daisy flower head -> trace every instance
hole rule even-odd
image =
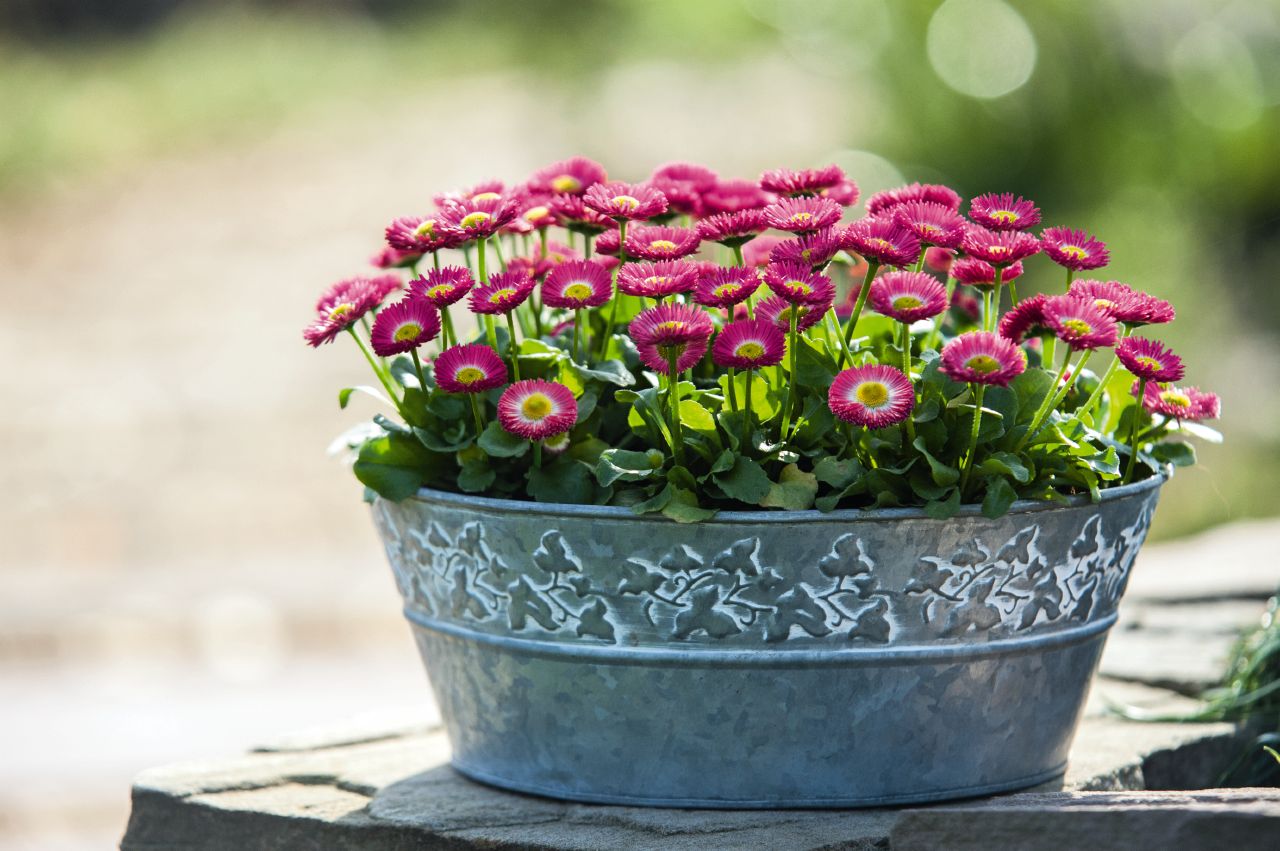
[[[785,241],[783,237],[767,233],[759,236],[750,242],[743,246],[743,252],[744,264],[749,267],[762,267],[768,265],[771,260],[771,251],[779,244]]]
[[[505,363],[493,349],[480,342],[449,347],[434,360],[434,375],[438,387],[448,393],[456,394],[485,392],[506,383],[508,375]]]
[[[535,277],[542,278],[555,268],[563,263],[585,259],[582,253],[562,243],[554,241],[548,241],[544,257],[540,249],[535,249],[532,255],[527,258],[520,258],[532,262],[533,273]],[[515,258],[508,266],[509,271],[515,263]]]
[[[718,213],[700,220],[696,227],[699,238],[704,241],[715,242],[731,247],[740,246],[750,241],[768,228],[762,211],[757,209],[725,213]]]
[[[712,170],[700,164],[681,161],[675,161],[657,167],[651,175],[651,180],[661,180],[688,184],[699,193],[709,191],[717,185],[718,175]]]
[[[1044,316],[1043,307],[1048,297],[1043,294],[1036,294],[1022,300],[1000,318],[998,329],[999,334],[1017,344],[1022,343],[1026,338],[1047,336],[1055,333],[1053,328],[1049,326]]]
[[[462,190],[440,193],[434,196],[432,200],[438,207],[454,202],[471,202],[497,199],[502,197],[505,192],[505,186],[503,182],[495,179],[491,179]]]
[[[1100,309],[1106,312],[1111,313],[1125,301],[1134,295],[1134,291],[1127,285],[1119,281],[1105,281],[1086,279],[1080,279],[1072,282],[1068,289],[1068,294],[1092,302]]]
[[[332,305],[343,302],[349,297],[370,302],[369,309],[377,308],[388,296],[401,290],[403,285],[399,277],[394,274],[382,274],[370,277],[362,276],[341,280],[330,287],[321,295],[316,304],[316,310],[320,313],[328,313],[332,309]]]
[[[1185,371],[1181,358],[1158,341],[1132,336],[1120,341],[1116,348],[1115,354],[1123,366],[1136,377],[1144,380],[1162,383],[1179,381],[1184,377]]]
[[[682,372],[696,365],[705,353],[713,328],[710,318],[701,308],[686,304],[666,303],[644,310],[633,319],[629,326],[629,334],[636,345],[642,360],[651,370],[668,375],[670,369],[670,358],[676,358],[676,372]]]
[[[613,220],[586,206],[581,196],[569,194],[557,194],[550,199],[549,206],[557,224],[575,233],[591,235],[605,231],[616,226]]]
[[[694,291],[694,300],[699,304],[710,307],[727,308],[745,301],[754,293],[761,283],[760,277],[755,269],[751,268],[716,266],[704,272],[698,277]]]
[[[667,211],[668,203],[666,198],[659,190],[647,183],[632,184],[621,182],[598,183],[590,187],[583,196],[583,201],[586,207],[602,215],[618,221],[646,220]]]
[[[596,235],[592,247],[596,254],[614,257],[618,257],[621,251],[620,230],[616,227]]]
[[[668,220],[679,214],[697,217],[703,213],[702,195],[692,183],[664,178],[651,178],[648,183],[662,193],[667,200],[668,207],[665,213],[654,215],[654,221]]]
[[[439,269],[428,270],[425,274],[410,282],[410,292],[427,300],[438,308],[446,307],[462,299],[475,285],[471,274],[466,268],[455,266],[446,266]]]
[[[993,266],[1005,267],[1040,252],[1041,244],[1034,236],[1018,231],[994,231],[974,225],[967,228],[960,247],[966,254],[983,261]]]
[[[1195,387],[1178,388],[1174,386],[1162,387],[1158,384],[1148,383],[1145,388],[1142,403],[1145,410],[1173,419],[1195,421],[1205,419],[1217,419],[1220,415],[1220,400],[1217,394],[1201,391]]]
[[[933,184],[921,184],[917,182],[904,186],[876,193],[867,200],[867,215],[876,216],[900,204],[913,201],[919,201],[941,204],[956,212],[961,204],[961,196],[949,187]]]
[[[1010,340],[991,332],[974,331],[962,334],[954,338],[944,346],[940,361],[940,371],[956,382],[1004,386],[1026,370],[1026,358],[1021,349]]]
[[[772,194],[765,191],[754,182],[743,180],[720,181],[702,194],[706,213],[710,214],[734,212],[751,209],[760,209],[769,205],[775,198]]]
[[[460,241],[477,240],[491,236],[513,220],[519,212],[519,201],[514,197],[482,192],[465,200],[448,202],[440,208],[439,228],[447,234],[451,234]]]
[[[995,269],[991,264],[974,257],[964,257],[954,260],[950,268],[950,275],[960,283],[972,286],[993,286],[995,279]],[[1002,285],[1014,280],[1022,275],[1024,270],[1022,263],[1018,261],[1004,268],[1001,277]]]
[[[556,216],[550,204],[552,196],[546,195],[536,195],[525,193],[520,196],[519,213],[505,228],[507,232],[524,234],[555,225],[557,221]]]
[[[775,263],[789,263],[808,266],[816,269],[829,263],[841,249],[841,240],[839,231],[835,228],[827,228],[782,241],[775,246],[770,253],[770,262]]]
[[[854,206],[860,195],[860,191],[856,182],[850,179],[846,179],[831,187],[820,191],[819,195],[830,199],[845,207]]]
[[[904,271],[892,271],[872,280],[869,296],[870,305],[876,312],[907,324],[941,314],[947,308],[947,296],[945,286],[930,274],[924,272]]]
[[[357,277],[342,281],[330,287],[317,304],[317,317],[303,332],[304,338],[309,345],[316,347],[330,342],[377,306],[379,299],[378,291],[372,286],[369,278]]]
[[[940,273],[949,274],[950,270],[955,259],[955,255],[953,251],[937,246],[929,246],[925,251],[925,267]]]
[[[828,198],[806,197],[789,197],[778,200],[764,209],[764,220],[770,227],[795,233],[807,233],[829,227],[837,223],[843,217],[843,208],[836,202]]]
[[[443,228],[440,214],[424,217],[401,217],[393,220],[385,229],[385,238],[389,246],[400,251],[422,254],[458,246],[463,240],[456,233],[448,232]]]
[[[776,295],[771,295],[755,305],[756,317],[772,323],[781,330],[789,331],[791,318],[794,313],[796,319],[797,331],[802,333],[818,324],[831,306],[831,301],[816,305],[811,305],[801,302],[793,302]]]
[[[729,323],[721,330],[712,347],[712,359],[717,366],[739,369],[756,369],[780,364],[786,352],[785,333],[774,324],[764,319],[748,319]]]
[[[695,230],[668,226],[638,226],[628,232],[625,246],[627,255],[653,261],[678,259],[689,256],[698,250],[699,239]]]
[[[922,201],[908,201],[894,207],[885,215],[891,215],[894,221],[911,231],[922,244],[947,248],[958,248],[965,233],[966,224],[963,218],[946,205]]]
[[[1104,243],[1083,231],[1060,227],[1046,228],[1042,233],[1041,240],[1045,252],[1054,263],[1073,271],[1091,270],[1106,266],[1109,261],[1109,253]]]
[[[606,172],[604,167],[598,163],[585,157],[578,156],[566,160],[555,162],[535,172],[528,182],[528,188],[531,192],[543,194],[561,194],[580,196],[592,185],[606,181]]]
[[[550,271],[542,284],[543,303],[548,307],[570,309],[598,307],[608,302],[612,294],[612,286],[609,272],[596,262],[584,260],[577,260],[560,264]]]
[[[696,285],[698,277],[698,267],[687,261],[660,261],[641,263],[629,263],[619,269],[617,282],[619,290],[624,294],[648,298],[661,299],[678,293],[691,292]]]
[[[830,305],[835,298],[835,287],[830,278],[822,274],[813,272],[808,265],[788,263],[772,263],[766,268],[765,283],[773,293],[793,303],[806,305],[811,307],[824,304]]]
[[[1090,300],[1118,321],[1131,326],[1168,323],[1176,316],[1172,305],[1167,301],[1133,289],[1119,281],[1102,281],[1082,279],[1072,282],[1067,294]]]
[[[1132,327],[1153,324],[1163,324],[1171,322],[1175,317],[1175,310],[1170,302],[1140,291],[1135,291],[1133,297],[1122,305],[1114,313],[1116,319]]]
[[[370,332],[370,344],[375,353],[381,357],[389,357],[415,349],[433,339],[440,331],[441,323],[437,309],[427,300],[410,296],[378,312]]]
[[[408,268],[417,263],[423,255],[420,251],[407,251],[388,246],[384,247],[371,257],[368,262],[374,267],[383,269],[396,268]]]
[[[828,401],[832,413],[845,422],[873,429],[885,428],[907,420],[915,404],[914,389],[910,380],[903,372],[891,366],[880,364],[869,364],[843,370],[835,378],[829,390]]]
[[[490,276],[489,281],[473,288],[470,295],[470,310],[478,314],[501,314],[510,312],[523,303],[533,291],[537,283],[535,279],[523,271],[507,271]]]
[[[974,198],[970,203],[970,219],[975,223],[990,230],[1000,231],[1009,230],[1024,231],[1039,224],[1041,217],[1040,210],[1030,201],[1010,193],[988,193]]]
[[[889,218],[867,217],[854,222],[845,229],[841,237],[842,247],[854,251],[868,261],[882,265],[903,266],[913,264],[919,256],[921,249],[920,241],[910,230]]]
[[[1119,336],[1119,329],[1115,320],[1092,302],[1075,296],[1065,295],[1046,299],[1042,307],[1045,322],[1053,329],[1058,338],[1069,345],[1073,350],[1094,349],[1115,346]]]
[[[502,393],[497,406],[498,420],[502,427],[509,432],[529,440],[543,440],[569,431],[577,421],[577,404],[572,392],[565,385],[540,379],[528,379],[514,383]]]
[[[763,190],[783,196],[813,196],[847,181],[844,171],[835,164],[815,169],[794,170],[785,168],[766,171],[762,174],[758,184]]]

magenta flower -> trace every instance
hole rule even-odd
[[[750,209],[728,213],[719,213],[700,220],[697,224],[697,234],[701,240],[718,243],[731,247],[743,245],[753,239],[767,228],[762,210]]]
[[[528,182],[528,188],[531,192],[545,194],[565,194],[579,197],[591,186],[606,181],[606,171],[602,165],[584,157],[579,156],[551,164],[535,172]]]
[[[998,334],[1020,345],[1026,337],[1040,337],[1055,333],[1045,319],[1043,309],[1047,297],[1043,294],[1036,294],[1022,300],[999,320]]]
[[[963,218],[945,205],[932,202],[916,201],[908,201],[893,207],[886,215],[891,215],[894,222],[910,230],[922,244],[947,248],[958,248],[965,234],[966,224]]]
[[[550,208],[558,224],[573,232],[590,235],[599,233],[617,226],[613,220],[586,206],[581,195],[559,194],[552,197],[549,203]]]
[[[798,332],[803,332],[819,323],[831,305],[830,301],[823,304],[811,305],[799,302],[793,302],[776,295],[771,295],[755,305],[756,317],[772,323],[781,330],[789,331],[792,313],[796,316]]]
[[[945,287],[937,279],[925,272],[904,271],[892,271],[872,280],[869,296],[869,303],[876,312],[907,324],[941,314],[947,307],[947,296]]]
[[[1217,394],[1201,391],[1197,388],[1162,387],[1158,384],[1148,383],[1145,388],[1142,407],[1150,413],[1158,413],[1168,418],[1182,420],[1191,420],[1214,419],[1220,417],[1220,400]]]
[[[974,198],[970,204],[970,217],[973,222],[987,229],[997,231],[1011,230],[1024,231],[1040,223],[1041,217],[1040,210],[1030,201],[1010,193],[989,193]]]
[[[712,359],[718,366],[739,369],[755,369],[780,364],[786,352],[785,335],[777,326],[763,319],[750,319],[728,323],[721,331],[712,347]]]
[[[767,233],[759,236],[743,246],[744,265],[748,267],[764,267],[771,261],[771,253],[773,248],[785,241],[783,237]]]
[[[508,271],[490,276],[488,283],[476,286],[470,293],[470,311],[479,314],[501,314],[510,312],[523,303],[533,291],[537,281],[522,271]]]
[[[666,213],[654,215],[654,221],[665,221],[679,214],[696,217],[701,216],[704,208],[701,194],[692,183],[662,178],[650,178],[649,185],[661,192],[666,199],[668,205]]]
[[[455,266],[448,266],[431,270],[410,282],[410,292],[424,298],[438,308],[443,308],[463,299],[475,284],[471,274],[466,268]]]
[[[628,231],[626,242],[626,255],[654,261],[679,259],[690,255],[698,251],[699,239],[695,230],[691,229],[666,226],[656,226],[650,227],[638,226]]]
[[[844,248],[854,251],[869,262],[873,262],[881,265],[902,266],[913,264],[919,256],[921,245],[917,237],[908,229],[888,218],[867,217],[854,222],[847,227],[840,238]]]
[[[843,215],[843,208],[836,202],[826,198],[809,197],[782,198],[764,209],[764,220],[770,227],[795,233],[806,233],[829,227],[837,223]]]
[[[809,196],[818,195],[823,190],[834,188],[847,181],[844,171],[835,164],[816,169],[794,170],[785,168],[770,170],[763,173],[759,182],[760,187],[766,191],[785,196]]]
[[[842,370],[835,378],[828,392],[829,407],[836,416],[845,422],[874,429],[895,425],[909,418],[915,403],[914,389],[910,379],[897,368],[881,364],[870,364]]]
[[[442,219],[440,214],[427,217],[402,217],[394,220],[385,228],[385,239],[392,248],[406,252],[427,253],[458,246],[463,240],[458,234],[445,231],[441,225]]]
[[[502,427],[509,432],[529,440],[541,440],[570,431],[577,421],[577,404],[572,392],[564,385],[539,379],[528,379],[514,383],[502,393],[497,406],[498,420]]]
[[[727,308],[745,301],[754,293],[762,281],[755,269],[748,268],[715,266],[698,277],[694,292],[694,300],[698,303],[710,307]]]
[[[428,301],[410,296],[380,311],[374,321],[370,336],[370,344],[375,353],[381,357],[391,357],[417,348],[433,339],[440,332],[441,322],[436,308]]]
[[[1118,326],[1114,319],[1090,301],[1070,295],[1047,298],[1042,307],[1045,322],[1051,327],[1059,338],[1074,350],[1105,348],[1115,345],[1119,336]]]
[[[736,212],[751,209],[759,209],[768,206],[774,199],[773,195],[764,191],[755,183],[744,180],[719,181],[716,186],[702,193],[705,211],[709,214]]]
[[[701,308],[683,304],[667,303],[644,310],[631,321],[628,332],[636,345],[642,360],[651,370],[669,375],[671,358],[676,358],[676,372],[682,372],[693,367],[705,353],[713,328],[710,318]]]
[[[1041,238],[1043,249],[1053,262],[1070,270],[1076,271],[1096,269],[1106,266],[1109,261],[1109,255],[1105,244],[1083,231],[1059,227],[1045,229],[1042,233]]]
[[[606,184],[597,184],[589,188],[583,196],[583,201],[586,207],[600,214],[619,221],[628,221],[649,219],[666,211],[668,204],[666,197],[658,190],[647,183],[631,184],[620,182],[611,182]]]
[[[369,262],[374,267],[383,269],[394,268],[407,268],[416,264],[423,255],[420,251],[405,251],[387,245],[370,257]]]
[[[557,266],[548,274],[542,285],[543,303],[548,307],[570,309],[598,307],[608,302],[612,294],[610,273],[597,263],[584,260],[565,262]]]
[[[551,206],[551,196],[525,194],[520,195],[519,214],[505,228],[505,232],[518,233],[531,233],[536,230],[557,224],[557,218]]]
[[[488,238],[514,219],[520,210],[518,200],[513,197],[484,193],[465,200],[448,202],[441,207],[438,227],[444,232],[464,241]]]
[[[1018,231],[993,231],[977,226],[970,226],[963,237],[960,248],[967,254],[994,266],[1004,267],[1038,253],[1041,249],[1041,244],[1034,236]]]
[[[483,344],[473,343],[451,347],[440,354],[434,361],[434,372],[436,384],[445,392],[455,394],[484,392],[505,384],[508,376],[506,365],[494,350]]]
[[[500,199],[505,193],[506,189],[503,181],[491,179],[464,190],[441,193],[433,196],[433,202],[439,207],[456,202],[469,202],[488,201]]]
[[[956,212],[961,204],[961,196],[947,186],[913,183],[909,185],[876,193],[867,200],[867,212],[869,216],[876,216],[900,204],[912,201],[920,201],[941,204]]]
[[[829,305],[835,298],[835,287],[829,277],[812,271],[809,266],[798,264],[770,264],[765,273],[765,282],[771,291],[790,302],[811,307],[823,304]]]
[[[1138,378],[1148,381],[1163,383],[1179,381],[1183,378],[1185,373],[1182,361],[1173,351],[1157,341],[1138,337],[1129,337],[1120,341],[1116,348],[1116,356],[1126,369]]]
[[[835,185],[820,192],[820,196],[828,198],[845,207],[853,206],[858,200],[860,193],[859,188],[854,180],[847,179]]]
[[[717,185],[718,175],[710,169],[700,164],[681,161],[677,161],[664,164],[655,169],[651,176],[651,180],[661,180],[688,184],[700,193],[704,193],[712,189]]]
[[[353,325],[377,305],[380,300],[379,291],[368,278],[358,277],[341,281],[327,289],[316,305],[317,318],[304,329],[303,336],[307,343],[314,347],[330,342]]]
[[[607,230],[595,237],[592,247],[596,254],[612,257],[619,257],[621,249],[621,238],[620,229],[616,228]]]
[[[633,263],[624,265],[619,269],[617,282],[619,291],[628,295],[658,299],[673,295],[692,291],[696,285],[698,277],[698,267],[688,261],[660,261],[655,263]]]
[[[995,278],[995,269],[991,264],[974,257],[962,257],[953,262],[950,269],[950,275],[963,284],[980,287],[993,285]],[[1022,275],[1024,270],[1022,262],[1016,262],[1004,268],[1001,278],[1002,285],[1007,284]]]
[[[1136,291],[1119,281],[1104,281],[1081,279],[1072,282],[1067,294],[1093,301],[1095,305],[1118,321],[1133,326],[1170,322],[1174,317],[1174,310],[1169,302],[1142,292]]]
[[[925,251],[925,266],[930,269],[948,275],[955,260],[955,253],[939,246],[929,246]]]
[[[1010,340],[991,332],[973,331],[955,337],[943,347],[939,369],[953,381],[989,385],[1005,386],[1026,369],[1026,358],[1021,349]]]
[[[782,241],[777,244],[770,253],[770,262],[775,263],[789,263],[806,266],[817,269],[826,266],[841,249],[841,235],[837,228],[827,228]]]

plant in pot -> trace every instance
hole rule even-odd
[[[968,202],[946,186],[914,184],[869,197],[864,218],[844,221],[859,189],[839,168],[767,171],[758,181],[726,180],[698,164],[670,163],[639,184],[610,181],[600,164],[579,157],[550,165],[515,187],[493,182],[437,197],[434,211],[388,225],[380,275],[343,280],[323,295],[304,337],[313,345],[349,337],[379,383],[340,391],[343,407],[357,389],[387,408],[347,437],[452,741],[454,765],[468,776],[513,789],[584,801],[707,807],[851,806],[944,799],[1033,785],[1061,773],[1092,673],[1169,469],[1195,460],[1185,435],[1217,436],[1200,422],[1218,415],[1216,396],[1183,386],[1182,361],[1148,332],[1175,315],[1167,302],[1117,281],[1079,277],[1107,265],[1107,247],[1083,231],[1040,226],[1040,210],[1023,198],[991,193]],[[1049,281],[1030,297],[1024,280],[1037,262]]]

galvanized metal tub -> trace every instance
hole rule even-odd
[[[722,513],[709,523],[682,525],[619,508],[542,504],[470,497],[426,490],[401,503],[377,501],[373,511],[453,745],[453,766],[471,778],[510,789],[578,801],[678,807],[757,808],[872,806],[973,796],[1035,785],[1062,773],[1084,700],[1135,556],[1148,531],[1163,477],[1105,491],[1101,502],[1021,503],[995,521],[969,510],[942,522],[914,510]]]

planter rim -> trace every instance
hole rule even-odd
[[[473,496],[431,489],[423,487],[411,499],[421,502],[450,504],[459,507],[519,514],[600,519],[629,520],[639,522],[676,523],[661,514],[636,514],[629,507],[555,503]],[[846,522],[919,519],[932,520],[921,508],[840,509],[824,513],[813,509],[797,511],[719,511],[713,518],[694,525],[735,524],[749,523]],[[1172,477],[1172,467],[1166,466],[1161,472],[1140,481],[1102,490],[1099,503],[1157,490]],[[1025,514],[1094,504],[1086,493],[1057,500],[1018,500],[1012,504],[1007,514]],[[935,521],[945,523],[957,517],[982,516],[979,504],[964,504],[954,517]]]

